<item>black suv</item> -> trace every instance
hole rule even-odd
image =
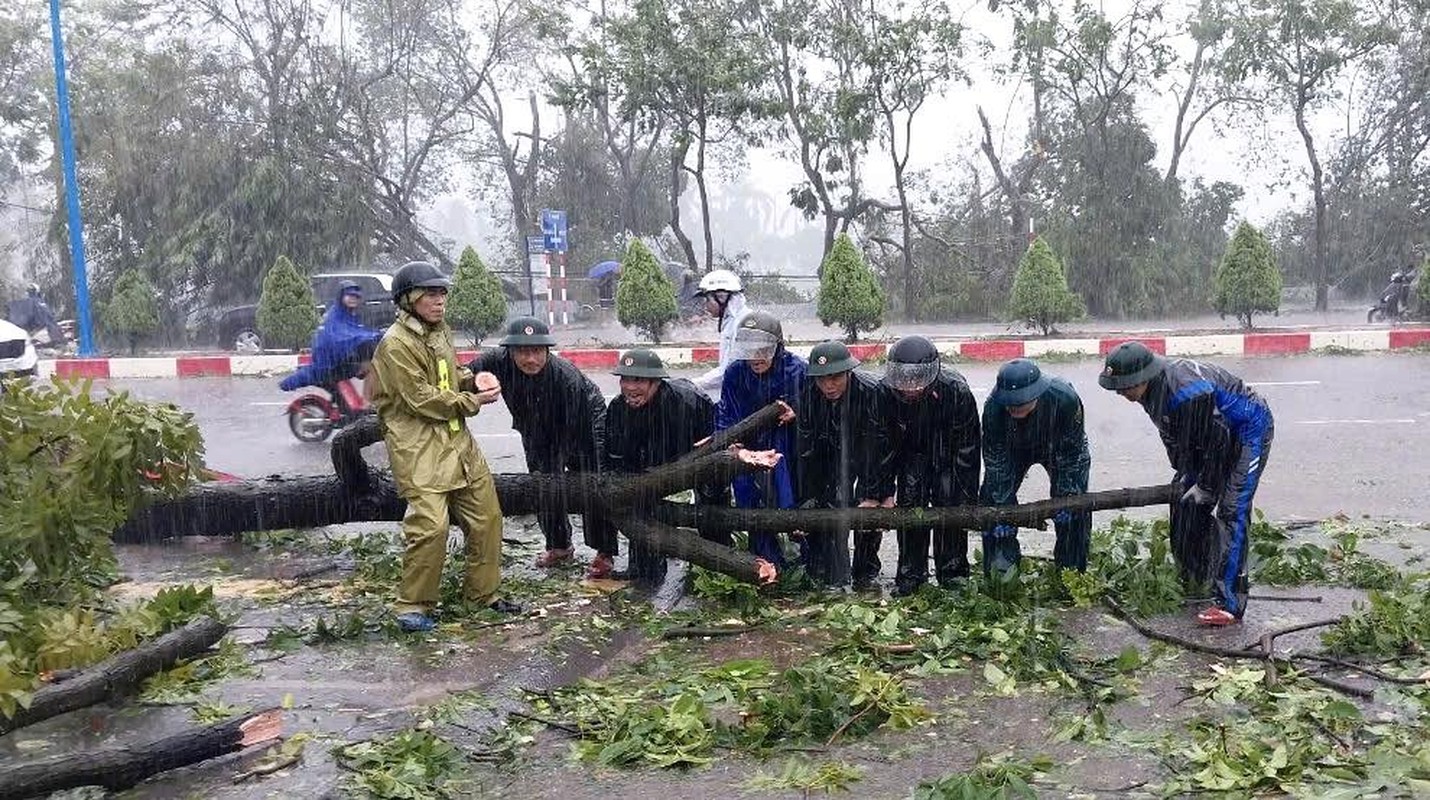
[[[356,282],[363,292],[364,303],[359,312],[363,324],[375,330],[383,330],[395,320],[395,308],[391,298],[392,275],[380,273],[351,273],[335,272],[312,275],[310,279],[319,313],[325,313],[328,305],[337,295],[339,285],[345,281]],[[222,314],[216,324],[218,345],[239,352],[258,353],[265,347],[256,325],[256,305],[247,305],[230,309]]]

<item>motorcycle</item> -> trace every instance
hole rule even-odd
[[[1392,276],[1390,282],[1381,293],[1377,304],[1371,307],[1367,314],[1367,323],[1373,323],[1377,321],[1388,321],[1397,322],[1403,320],[1409,311],[1410,289],[1415,274],[1396,271]]]
[[[288,404],[286,411],[290,430],[297,439],[304,442],[315,443],[324,441],[336,430],[374,412],[355,382],[355,378],[345,378],[332,384],[314,387],[324,393],[310,392],[299,395]]]

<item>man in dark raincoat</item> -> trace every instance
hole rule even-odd
[[[732,482],[736,506],[740,508],[794,508],[798,505],[795,482],[799,463],[794,422],[798,409],[800,388],[806,371],[806,361],[785,349],[781,322],[769,312],[755,311],[747,314],[740,321],[731,348],[732,362],[724,374],[720,398],[716,411],[716,430],[727,429],[772,402],[782,401],[788,409],[777,427],[763,431],[742,443],[750,450],[776,450],[782,459],[772,471],[738,475]],[[783,572],[785,561],[778,535],[773,533],[750,533],[749,549],[754,554]],[[806,545],[801,543],[802,556],[807,554]]]
[[[799,445],[799,496],[801,508],[879,507],[882,503],[878,471],[887,446],[886,433],[878,417],[881,392],[878,379],[856,368],[860,362],[839,341],[828,341],[813,347],[801,391],[797,429]],[[810,556],[809,571],[814,580],[837,586],[851,579],[847,532],[810,534],[807,545]],[[853,583],[857,589],[871,585],[882,568],[877,554],[883,536],[881,531],[854,532]]]
[[[1084,424],[1083,404],[1071,384],[1059,378],[1045,376],[1037,364],[1029,359],[1016,359],[1003,364],[998,373],[995,387],[984,406],[982,418],[982,446],[984,469],[981,496],[982,505],[1010,505],[1018,502],[1017,493],[1032,464],[1040,464],[1049,475],[1052,497],[1079,495],[1087,492],[1091,460]],[[1056,534],[1054,559],[1057,566],[1085,572],[1091,531],[1091,513],[1063,510],[1053,518]],[[1018,565],[1020,554],[1016,525],[1001,524],[983,534],[984,574],[1004,575]]]
[[[612,472],[639,473],[673,461],[689,451],[696,442],[709,436],[714,429],[715,403],[689,380],[670,378],[659,356],[650,349],[633,349],[623,354],[612,373],[620,377],[621,395],[610,402],[606,414],[604,468]],[[629,576],[640,582],[658,581],[664,574],[666,560],[632,541],[628,561]],[[604,540],[592,545],[599,552],[587,576],[595,578],[611,575],[617,550],[616,531],[611,529]],[[697,504],[728,506],[729,485],[718,484],[698,486],[695,493]],[[729,547],[731,536],[729,532],[707,534],[708,539]]]
[[[941,364],[935,345],[923,336],[906,336],[891,346],[883,382],[885,389],[881,415],[890,442],[879,475],[883,484],[877,493],[887,499],[897,496],[898,507],[944,507],[977,503],[980,465],[980,427],[977,403],[962,374]],[[967,530],[919,527],[898,530],[899,554],[894,593],[897,597],[912,594],[927,581],[931,537],[935,570],[940,585],[948,587],[969,576]]]
[[[512,416],[512,428],[520,433],[529,472],[557,474],[567,471],[598,472],[604,445],[605,399],[599,388],[571,362],[549,352],[555,342],[545,322],[526,316],[511,321],[499,348],[482,352],[468,367],[474,372],[491,372],[502,382],[502,396]],[[535,561],[538,567],[552,567],[573,558],[569,516],[558,509],[539,512],[537,518],[545,538],[545,552]],[[595,549],[612,534],[611,523],[598,515],[582,515],[583,539]]]
[[[363,362],[370,361],[383,333],[366,327],[361,322],[357,312],[363,302],[362,290],[356,282],[345,281],[340,284],[338,295],[328,309],[315,335],[312,347],[312,362],[300,368],[280,382],[280,389],[290,392],[305,386],[332,387],[340,381],[359,375]],[[333,392],[341,403],[341,393]]]
[[[1124,342],[1108,354],[1099,383],[1127,399],[1141,405],[1157,428],[1175,473],[1174,478],[1186,491],[1171,509],[1171,546],[1185,583],[1197,590],[1211,578],[1215,588],[1214,605],[1197,613],[1198,623],[1213,626],[1233,625],[1242,619],[1248,597],[1247,559],[1253,502],[1274,434],[1274,421],[1268,404],[1239,378],[1218,366],[1186,359],[1165,359],[1139,342]]]

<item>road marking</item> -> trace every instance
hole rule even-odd
[[[1248,385],[1253,386],[1314,386],[1321,385],[1322,382],[1318,380],[1303,380],[1301,381],[1271,381],[1249,382]]]
[[[1313,425],[1350,424],[1413,424],[1417,422],[1414,418],[1393,418],[1389,419],[1337,419],[1315,420],[1295,420],[1292,424]]]

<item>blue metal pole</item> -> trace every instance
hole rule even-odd
[[[71,125],[63,41],[60,20],[59,0],[50,0],[52,36],[58,115],[58,122],[64,174],[67,209],[67,223],[71,253],[79,332],[79,355],[84,356],[94,355],[95,351],[93,342],[81,212],[73,138]]]

